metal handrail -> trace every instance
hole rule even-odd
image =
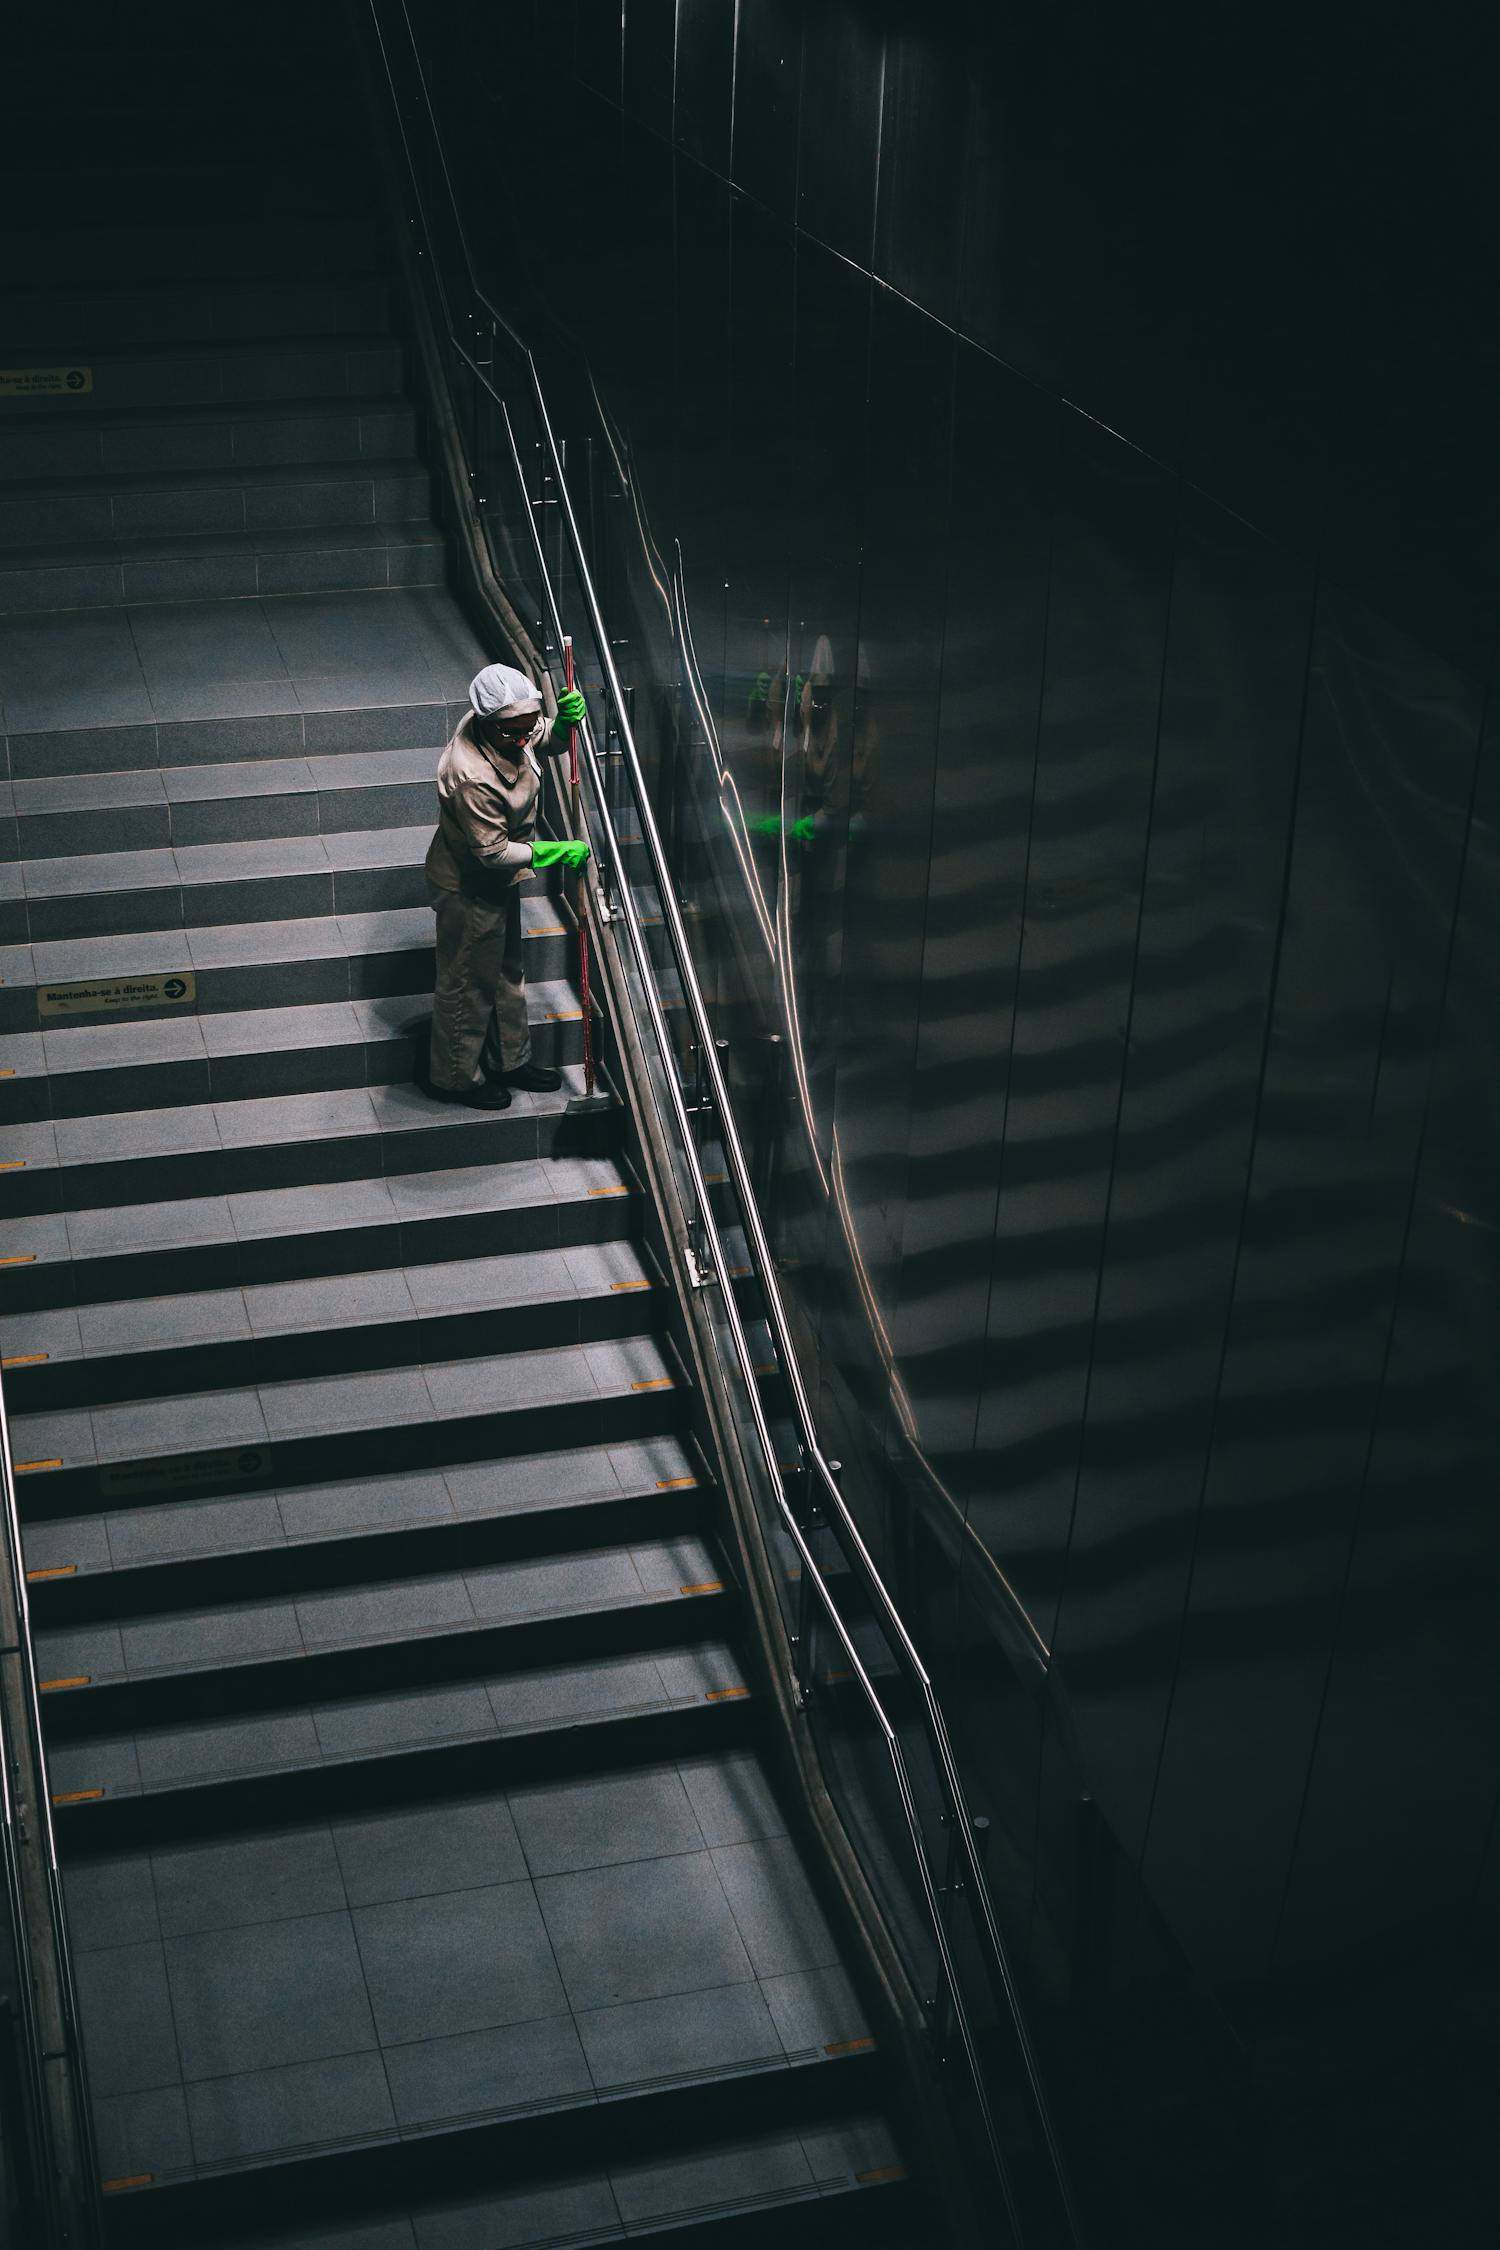
[[[0,1740],[0,1814],[3,1818],[19,1983],[19,2015],[37,2127],[44,2142],[44,2176],[37,2186],[49,2208],[50,2223],[61,2241],[71,2237],[67,2211],[74,2208],[56,2141],[48,2064],[61,2063],[71,2084],[73,2124],[84,2174],[80,2186],[86,2215],[92,2209],[97,2220],[98,2173],[91,2106],[48,1784],[39,1692],[32,1639],[25,1561],[8,1412],[0,1379],[0,1536],[5,1544],[0,1566],[9,1573],[16,1624],[16,1646],[0,1653],[14,1656],[21,1674],[21,1713],[35,1788],[31,1810],[35,1841],[40,1845],[63,2046],[61,2052],[49,2054],[38,2004],[38,1984],[21,1880],[21,1851],[27,1847],[23,1807],[16,1803],[9,1741]]]
[[[661,904],[708,1085],[721,1141],[793,1408],[803,1452],[823,1487],[825,1504],[859,1563],[861,1578],[904,1658],[919,1692],[971,1895],[979,1909],[982,1935],[1004,1993],[1057,2186],[1076,2241],[1081,2232],[1018,1991],[994,1910],[945,1721],[928,1673],[848,1507],[818,1439],[817,1430],[711,1027],[650,802],[604,620],[587,562],[534,358],[526,351],[536,405],[584,599],[588,611]],[[696,1162],[691,1167],[745,1372],[750,1377],[754,1367],[739,1322],[706,1187]],[[784,1512],[789,1510],[757,1383],[746,1381],[757,1428]],[[691,1128],[673,1070],[666,1072],[690,1149]],[[629,884],[618,886],[632,934],[639,936]],[[653,1008],[659,1039],[667,1038],[658,1007]],[[644,979],[649,997],[655,978]]]
[[[985,1950],[1005,1999],[1058,2195],[1075,2243],[1083,2236],[1017,1989],[989,1891],[948,1732],[928,1673],[843,1498],[821,1445],[677,901],[555,435],[534,355],[478,282],[408,8],[399,0],[413,62],[442,170],[472,299],[524,360],[557,498],[594,639],[633,797],[709,1093],[807,1463],[822,1489],[824,1504],[917,1689],[926,1731]],[[627,927],[676,1129],[688,1153],[694,1198],[710,1251],[756,1434],[780,1514],[888,1748],[948,1994],[1013,2228],[1021,2236],[1006,2164],[952,1954],[899,1738],[818,1567],[787,1496],[709,1190],[703,1177],[651,961],[624,867],[588,722],[579,731],[592,797],[619,876],[617,905],[605,902]],[[391,93],[415,202],[454,352],[500,411],[520,494],[527,499],[526,482],[506,402],[486,370],[456,333],[380,22],[378,0],[369,0],[378,48]],[[529,503],[524,510],[535,542],[541,582],[559,647],[564,627],[535,517]]]
[[[611,919],[623,919],[630,937],[677,1135],[691,1158],[687,1168],[755,1428],[780,1515],[800,1557],[805,1582],[814,1588],[884,1741],[890,1759],[955,2022],[973,2078],[993,2161],[1016,2242],[1024,2240],[1007,2166],[986,2090],[976,2041],[964,2001],[921,1831],[914,1793],[901,1743],[790,1503],[761,1394],[708,1184],[693,1154],[695,1144],[649,950],[627,878],[588,721],[578,728],[590,789],[618,876],[616,902],[608,902]],[[602,617],[581,547],[539,384],[536,403],[543,419],[559,500],[563,506],[597,646],[611,680],[611,700],[632,771],[632,785],[644,826],[651,816]],[[732,1136],[743,1164],[711,1033],[678,920],[675,934],[685,992],[692,988],[701,1055],[712,1058],[715,1115],[722,1133]],[[557,642],[561,646],[563,624],[538,525],[528,509],[540,576]],[[507,407],[489,379],[465,354],[465,360],[501,411],[520,492],[525,495],[525,479]],[[666,869],[658,838],[654,838],[659,894],[676,921],[675,903],[660,879]],[[823,1463],[828,1483],[842,1511],[837,1487]]]

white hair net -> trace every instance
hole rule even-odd
[[[476,714],[482,717],[519,716],[541,710],[540,692],[526,676],[513,668],[499,663],[487,666],[476,675],[470,686],[471,705]]]

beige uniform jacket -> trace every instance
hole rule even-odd
[[[484,747],[470,732],[471,713],[461,722],[443,752],[436,777],[440,818],[424,864],[428,880],[439,889],[494,900],[520,881],[530,865],[524,858],[507,865],[509,847],[533,842],[541,783],[537,755],[550,737],[551,723],[542,713],[532,736],[513,756]]]

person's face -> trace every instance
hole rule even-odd
[[[476,719],[474,730],[488,746],[506,756],[517,756],[536,726],[537,714],[531,713],[514,716],[488,716]]]

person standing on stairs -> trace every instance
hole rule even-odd
[[[508,1107],[513,1089],[557,1091],[561,1072],[531,1060],[518,887],[529,871],[562,864],[576,870],[589,856],[587,843],[535,840],[535,823],[542,778],[538,754],[556,730],[580,722],[587,706],[581,693],[570,689],[560,699],[556,721],[546,720],[538,690],[524,674],[501,663],[481,670],[470,686],[471,707],[442,753],[437,775],[438,825],[425,861],[429,898],[436,915],[436,984],[426,1091],[435,1098],[489,1111]]]

